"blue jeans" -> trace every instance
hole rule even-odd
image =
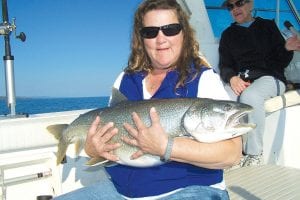
[[[160,200],[229,200],[229,196],[227,191],[226,190],[222,190],[206,186],[191,186],[184,188],[184,189],[169,196],[163,198]]]
[[[124,199],[116,190],[111,181],[107,180],[102,181],[90,186],[79,189],[54,198],[56,200],[113,200],[119,200]],[[206,186],[189,186],[169,196],[160,199],[163,200],[181,200],[185,199],[190,200],[229,200],[228,194],[226,190],[221,190],[214,188]]]

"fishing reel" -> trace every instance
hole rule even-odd
[[[23,43],[26,39],[26,36],[24,32],[20,32],[20,33],[18,36],[16,33],[16,22],[15,24],[16,18],[13,18],[12,20],[12,24],[11,24],[7,22],[6,21],[0,24],[0,35],[10,35],[11,32],[14,32],[15,38],[20,39]]]

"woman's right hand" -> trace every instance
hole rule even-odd
[[[230,80],[230,85],[235,94],[238,96],[250,85],[250,82],[247,82],[243,80],[239,77],[237,76],[233,76]]]
[[[113,150],[114,150],[120,147],[122,145],[119,143],[108,143],[112,137],[118,133],[118,129],[114,127],[113,121],[108,123],[103,126],[100,125],[100,118],[98,115],[91,125],[88,132],[86,139],[85,148],[85,152],[91,157],[102,157],[108,160],[113,161],[117,161],[119,160],[117,156],[113,154]]]

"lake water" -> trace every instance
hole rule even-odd
[[[67,98],[36,98],[22,97],[16,99],[16,114],[32,114],[45,113],[65,111],[73,110],[88,109],[106,107],[108,103],[109,97],[105,96],[106,97],[89,97]],[[0,115],[4,115],[9,114],[9,110],[6,104],[6,99],[0,97]]]

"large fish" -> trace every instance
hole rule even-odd
[[[123,145],[114,152],[119,158],[118,163],[131,166],[140,167],[147,167],[162,164],[160,157],[148,154],[144,155],[137,159],[133,160],[129,158],[138,149],[134,146],[128,145],[121,140],[122,136],[130,137],[127,131],[123,127],[124,122],[134,125],[131,113],[136,112],[148,127],[151,123],[149,113],[150,107],[155,107],[160,117],[160,121],[163,127],[170,137],[176,137],[189,136],[199,141],[211,143],[239,136],[252,130],[255,126],[254,124],[248,124],[240,122],[242,117],[251,111],[252,107],[248,105],[231,101],[216,100],[201,98],[180,98],[176,99],[161,99],[138,101],[123,101],[113,106],[109,107],[92,110],[86,113],[81,115],[69,125],[52,125],[46,128],[59,140],[57,156],[57,164],[59,164],[65,156],[67,148],[70,143],[76,143],[76,149],[77,155],[83,147],[88,130],[95,117],[99,115],[101,119],[101,125],[112,121],[119,130],[118,134],[111,139],[113,143],[118,142]],[[106,160],[90,160],[89,164],[105,161]]]

